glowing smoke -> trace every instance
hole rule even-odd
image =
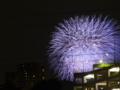
[[[97,61],[101,59],[105,62],[103,63],[109,63],[114,61],[114,56],[118,54],[118,43],[120,42],[119,38],[120,39],[118,35],[114,35],[118,33],[117,29],[119,29],[119,27],[115,25],[118,23],[116,21],[107,19],[107,17],[106,17],[103,19],[100,15],[98,18],[94,15],[95,16],[84,16],[80,17],[76,16],[75,18],[71,18],[68,20],[64,20],[64,23],[59,23],[59,26],[54,28],[56,28],[56,29],[52,34],[51,36],[52,38],[50,42],[49,53],[49,59],[50,67],[54,69],[54,71],[58,78],[62,80],[64,79],[68,80],[73,81],[73,76],[74,72],[83,72],[91,71],[92,69],[93,64],[95,64],[100,63]]]

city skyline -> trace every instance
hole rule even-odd
[[[4,84],[5,74],[7,72],[15,71],[16,69],[16,65],[21,63],[30,62],[37,62],[46,67],[48,72],[49,73],[48,78],[52,77],[52,72],[48,68],[46,52],[48,48],[47,47],[49,42],[51,38],[50,36],[55,27],[58,23],[63,21],[63,19],[67,19],[71,17],[84,15],[91,15],[95,14],[97,15],[102,14],[104,18],[104,16],[109,15],[110,18],[113,18],[118,21],[118,25],[120,22],[120,11],[119,13],[120,8],[119,3],[115,1],[95,1],[97,0],[89,1],[86,0],[82,1],[49,1],[46,0],[42,1],[6,1],[1,1],[0,5],[1,7],[0,12],[0,20],[1,18],[0,27],[0,47],[1,45],[0,54],[0,80],[0,84]]]

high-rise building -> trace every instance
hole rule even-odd
[[[23,63],[25,64],[21,64],[17,65],[17,86],[22,87],[31,87],[37,83],[38,81],[46,79],[44,77],[44,67],[43,66],[39,66],[39,64],[37,63]]]

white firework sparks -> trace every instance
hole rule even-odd
[[[76,72],[91,71],[92,69],[93,64],[97,64],[100,59],[104,60],[104,63],[109,63],[114,61],[115,52],[119,52],[118,45],[120,37],[118,35],[114,35],[118,33],[117,29],[119,29],[119,26],[116,26],[117,22],[116,21],[107,19],[107,17],[106,16],[103,20],[101,16],[100,15],[97,19],[95,15],[93,16],[84,16],[80,17],[76,16],[75,18],[71,18],[68,20],[64,20],[64,23],[60,23],[59,26],[60,27],[54,27],[57,29],[53,32],[52,37],[52,38],[50,42],[49,53],[49,59],[50,67],[54,69],[54,71],[57,75],[58,78],[62,80],[64,79],[68,80],[73,81],[73,74]]]

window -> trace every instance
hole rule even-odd
[[[27,72],[24,73],[27,74]]]
[[[42,69],[42,72],[44,72],[44,69]]]
[[[24,65],[23,66],[24,68]]]
[[[42,80],[44,80],[44,77],[42,77]]]
[[[24,76],[27,77],[27,75]]]
[[[78,84],[82,83],[82,78],[76,78],[76,83]]]
[[[35,77],[35,75],[32,76]]]

